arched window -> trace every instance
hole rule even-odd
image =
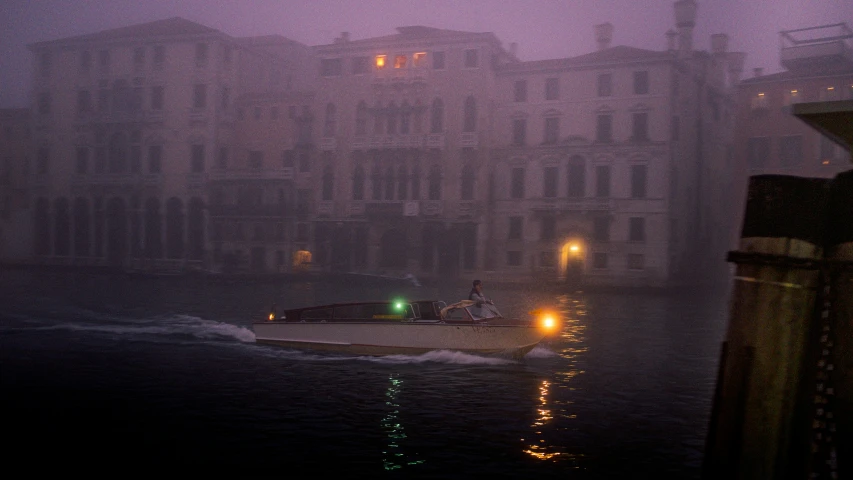
[[[367,128],[368,110],[365,102],[360,100],[356,110],[356,114],[355,135],[367,135]]]
[[[146,201],[145,212],[145,256],[149,258],[162,258],[163,245],[162,244],[162,225],[159,202],[156,198],[152,197]]]
[[[585,173],[586,167],[584,158],[578,155],[570,157],[567,171],[568,173],[568,178],[567,197],[572,198],[581,198],[585,196]]]
[[[322,200],[327,201],[332,200],[333,196],[333,190],[334,178],[332,168],[331,166],[325,166],[322,181]]]
[[[467,164],[462,168],[461,183],[461,200],[472,200],[474,197],[474,183],[475,177],[473,165]]]
[[[441,167],[438,165],[433,165],[430,170],[428,182],[429,182],[429,187],[428,196],[429,200],[441,200]]]
[[[421,174],[419,164],[415,163],[412,169],[411,182],[411,188],[412,194],[411,196],[412,200],[420,200],[420,194]]]
[[[394,196],[394,174],[393,167],[386,167],[385,178],[385,200],[393,200]]]
[[[444,106],[442,100],[437,98],[432,102],[431,117],[431,133],[442,133],[444,128],[443,125],[444,110]]]
[[[324,133],[324,137],[331,137],[335,136],[336,132],[336,108],[333,103],[329,103],[326,107],[325,116]]]
[[[384,129],[384,116],[381,102],[376,102],[374,109],[374,134],[379,135],[383,133]]]
[[[400,111],[400,134],[409,134],[411,129],[410,128],[412,110],[408,102],[404,101],[401,106]]]
[[[472,132],[476,131],[476,123],[477,117],[475,100],[473,96],[469,95],[465,100],[464,109],[464,113],[463,132]]]
[[[382,186],[381,171],[378,163],[373,166],[371,174],[372,200],[382,200]]]
[[[70,204],[66,198],[62,197],[54,200],[54,254],[58,256],[65,256],[69,255],[70,251],[71,218],[70,213]]]
[[[128,141],[127,136],[123,133],[119,132],[114,134],[110,137],[108,155],[108,171],[111,173],[122,173],[126,171],[127,167],[127,163]]]
[[[400,165],[398,168],[398,197],[397,195],[398,200],[406,200],[407,194],[408,179],[408,175],[407,169],[405,165]]]
[[[361,165],[357,165],[354,170],[353,179],[353,183],[352,190],[353,200],[364,200],[364,188],[365,174],[364,169]]]
[[[398,110],[395,102],[393,101],[389,103],[387,110],[387,134],[396,134],[397,132],[396,126]]]
[[[74,204],[73,220],[74,222],[74,255],[78,257],[85,257],[90,255],[90,217],[88,200],[84,198],[76,198]]]

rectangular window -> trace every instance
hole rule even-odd
[[[784,167],[796,166],[801,164],[803,159],[802,150],[802,135],[793,135],[791,136],[784,136],[780,138],[779,147],[780,164]]]
[[[249,152],[249,167],[252,169],[261,169],[263,166],[263,152],[254,150]]]
[[[339,58],[332,59],[321,59],[321,75],[325,77],[332,76],[340,76],[342,73],[342,60]]]
[[[631,217],[629,220],[629,242],[645,242],[646,238],[645,233],[645,219],[642,217]]]
[[[299,168],[299,172],[310,172],[310,155],[306,152],[300,152],[298,158]]]
[[[612,96],[612,74],[606,73],[608,74],[599,74],[597,78],[597,93],[599,97]]]
[[[150,106],[151,110],[162,110],[164,106],[164,86],[152,86],[151,91]]]
[[[649,90],[649,78],[648,71],[635,71],[633,74],[633,89],[634,93],[639,95],[644,94],[648,94]]]
[[[598,269],[608,269],[608,257],[607,253],[600,252],[596,252],[593,256],[593,268]]]
[[[154,47],[153,56],[153,63],[156,68],[162,68],[165,60],[165,46],[159,45]]]
[[[217,167],[223,170],[227,169],[228,161],[228,147],[220,147],[218,156],[217,161]]]
[[[230,88],[227,86],[223,86],[221,90],[221,108],[226,111],[230,105]]]
[[[50,149],[46,147],[42,147],[38,149],[37,156],[36,173],[40,175],[44,175],[49,172],[50,154]]]
[[[206,108],[207,88],[207,84],[195,84],[193,92],[194,92],[193,99],[193,108],[198,109],[202,109]]]
[[[52,59],[51,52],[43,52],[40,57],[40,68],[42,76],[47,77],[50,75],[51,69]]]
[[[612,143],[612,115],[608,114],[597,115],[596,141],[602,143]]]
[[[101,50],[98,54],[98,65],[100,70],[104,72],[109,70],[110,62],[110,52],[107,50]]]
[[[559,100],[559,78],[547,78],[545,82],[545,100]]]
[[[520,167],[512,168],[511,177],[511,198],[516,199],[523,199],[525,194],[524,182],[525,182],[524,168]]]
[[[644,255],[640,254],[628,254],[627,259],[627,268],[630,270],[644,270]]]
[[[672,124],[671,139],[674,141],[678,141],[680,136],[680,116],[672,116]]]
[[[396,55],[394,58],[394,68],[397,69],[406,68],[407,64],[407,57],[404,55]]]
[[[77,92],[77,113],[82,114],[90,112],[92,109],[92,101],[90,92],[87,90],[81,90]]]
[[[465,68],[474,68],[478,67],[478,49],[467,49],[464,53],[464,64]]]
[[[369,72],[369,57],[364,56],[352,57],[352,74],[365,74]]]
[[[522,252],[518,251],[507,251],[507,266],[520,266],[522,262]]]
[[[556,237],[556,217],[552,215],[548,215],[541,218],[541,232],[540,239],[543,240],[550,240]]]
[[[770,155],[770,137],[751,137],[748,141],[748,166],[753,169],[761,168],[765,166]]]
[[[610,196],[610,166],[604,165],[600,165],[596,167],[596,197],[602,198],[606,198]]]
[[[648,141],[648,112],[636,112],[632,114],[633,123],[632,126],[632,141]]]
[[[543,168],[543,196],[546,198],[555,198],[557,195],[558,167],[554,166],[553,166]]]
[[[387,55],[376,55],[375,58],[375,65],[377,70],[380,70],[385,68],[386,67]]]
[[[433,52],[433,69],[437,70],[441,70],[445,69],[445,52],[441,51],[436,51],[438,52]]]
[[[508,240],[519,240],[522,238],[523,230],[523,217],[509,217],[509,221]]]
[[[514,102],[527,102],[527,84],[526,80],[517,80],[514,84]]]
[[[513,119],[513,145],[518,146],[524,146],[526,142],[526,119]]]
[[[593,240],[596,242],[609,242],[610,238],[610,218],[606,216],[598,216],[593,218]]]
[[[200,173],[204,172],[205,168],[205,150],[204,145],[192,145],[191,150],[191,173]]]
[[[420,67],[425,66],[426,62],[427,53],[425,52],[416,52],[413,56],[413,66],[416,67]]]
[[[79,67],[80,67],[80,71],[85,73],[90,71],[91,67],[92,60],[91,55],[91,51],[85,50],[80,52],[80,56],[79,58],[80,62]]]
[[[279,119],[279,111],[277,106],[272,106],[270,109],[270,119],[275,120]]]
[[[144,47],[135,47],[133,55],[133,61],[134,67],[138,69],[144,67],[145,61],[145,51]]]
[[[195,50],[195,60],[197,66],[206,66],[208,61],[208,45],[205,43],[197,43]]]
[[[559,118],[555,117],[544,118],[544,133],[543,144],[555,144],[558,142],[559,132]]]
[[[51,96],[50,92],[41,92],[38,97],[38,113],[42,115],[50,114],[51,110]]]
[[[89,149],[85,147],[76,147],[76,166],[75,170],[76,174],[81,175],[85,175],[88,171]]]
[[[647,172],[648,168],[647,165],[631,165],[631,198],[645,198],[647,189]]]

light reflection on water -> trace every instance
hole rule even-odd
[[[403,383],[398,374],[392,374],[389,378],[390,384],[387,389],[385,395],[387,397],[385,404],[388,408],[387,414],[382,418],[381,423],[382,430],[387,434],[387,447],[383,452],[383,463],[385,470],[396,470],[408,466],[421,464],[425,461],[410,459],[417,456],[408,455],[404,452],[402,444],[407,438],[404,427],[400,422],[400,406],[397,402]]]

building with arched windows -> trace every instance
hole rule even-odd
[[[37,63],[33,81],[31,168],[27,183],[32,256],[39,263],[119,266],[132,269],[195,268],[239,272],[407,272],[423,277],[473,276],[511,280],[573,281],[609,285],[665,285],[728,270],[723,260],[732,228],[733,164],[733,86],[738,82],[744,54],[728,51],[726,34],[711,35],[711,52],[692,48],[697,5],[691,0],[675,1],[676,29],[661,36],[661,51],[611,45],[615,27],[609,24],[594,26],[598,51],[570,58],[523,62],[493,34],[418,26],[399,27],[393,35],[354,40],[346,32],[328,44],[308,47],[279,36],[239,38],[178,18],[31,45]]]

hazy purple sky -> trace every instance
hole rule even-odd
[[[31,59],[26,44],[84,34],[149,21],[178,16],[218,29],[232,36],[279,34],[309,45],[330,43],[341,31],[349,31],[352,39],[392,34],[397,26],[422,25],[461,30],[494,32],[504,43],[517,42],[521,60],[567,57],[595,50],[593,25],[609,21],[615,26],[613,43],[652,49],[665,49],[665,32],[674,25],[673,0],[239,0],[0,0],[0,107],[26,106],[28,99]],[[730,49],[747,52],[745,76],[751,75],[752,67],[764,67],[766,74],[780,70],[778,31],[845,21],[853,28],[853,3],[849,0],[698,0],[699,7],[693,44],[698,49],[710,49],[709,38],[712,33],[727,33],[730,37]]]

